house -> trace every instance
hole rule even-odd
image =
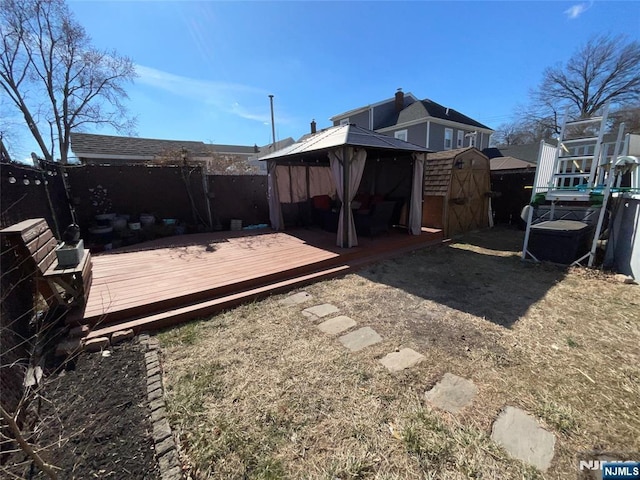
[[[411,93],[406,94],[399,88],[394,97],[369,105],[351,110],[331,117],[333,125],[353,124],[421,146],[433,151],[440,151],[473,146],[481,150],[488,147],[492,129],[450,107],[446,107],[428,99],[420,100]]]
[[[198,141],[153,139],[147,138],[102,135],[85,133],[71,133],[71,148],[74,155],[81,164],[96,165],[123,165],[157,163],[180,163],[185,159],[195,163],[201,163],[209,174],[241,174],[250,173],[254,174],[265,173],[260,171],[261,162],[257,160],[260,155],[265,155],[271,152],[270,145],[264,147],[236,145],[210,144]],[[279,141],[283,146],[294,142],[292,138]]]

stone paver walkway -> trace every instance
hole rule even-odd
[[[542,471],[546,471],[550,465],[554,455],[555,443],[555,435],[539,426],[535,418],[518,408],[507,406],[493,424],[491,438],[495,442],[500,445],[512,456],[534,466]]]
[[[330,335],[334,335],[345,331],[351,328],[357,324],[354,320],[346,316],[343,315],[327,320],[317,326],[321,331]]]
[[[339,336],[339,341],[347,348],[352,351],[358,351],[364,349],[364,348],[382,341],[382,337],[370,327],[364,327],[340,337]]]
[[[474,383],[466,379],[447,372],[444,375],[441,381],[436,384],[430,391],[426,392],[425,397],[430,403],[438,408],[452,413],[456,413],[465,407],[471,404],[476,395],[478,390]]]
[[[287,306],[298,305],[307,301],[312,300],[313,296],[306,292],[297,292],[299,293],[292,294],[286,297],[278,302],[282,305]]]
[[[318,305],[304,309],[302,312],[303,315],[313,320],[316,320],[331,314],[339,312],[339,310],[336,306],[329,304],[322,304]]]
[[[543,471],[548,469],[554,456],[555,442],[555,435],[541,428],[533,417],[522,410],[508,406],[498,417],[492,427],[491,439],[505,449],[511,456],[530,464]],[[425,393],[426,400],[432,405],[447,412],[455,414],[472,403],[478,392],[477,386],[471,381],[447,372],[433,388]],[[398,372],[414,366],[423,360],[425,356],[409,348],[404,348],[386,355],[378,361],[392,373]],[[339,337],[340,343],[351,351],[356,352],[382,341],[382,337],[372,327],[363,327]],[[329,335],[336,335],[346,331],[357,325],[356,321],[344,314],[323,321],[316,328]],[[339,308],[331,304],[322,304],[306,308],[301,312],[304,316],[314,321],[339,312]],[[281,299],[280,304],[287,306],[302,304],[314,297],[305,292],[300,292]]]
[[[409,348],[404,348],[404,349],[394,352],[388,354],[379,361],[391,372],[397,372],[413,366],[415,365],[425,358],[423,355]]]

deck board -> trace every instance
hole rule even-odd
[[[419,237],[393,232],[373,239],[360,238],[360,246],[349,249],[335,247],[335,234],[321,231],[301,230],[272,233],[231,232],[203,234],[167,238],[119,251],[110,252],[93,257],[93,281],[82,319],[83,323],[109,322],[110,318],[124,322],[142,314],[153,315],[170,308],[178,308],[197,301],[210,301],[222,295],[236,295],[249,288],[268,289],[268,283],[292,278],[328,268],[346,265],[349,261],[409,247],[436,243],[443,239],[440,230],[426,231]]]

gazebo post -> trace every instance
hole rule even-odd
[[[342,247],[349,247],[349,232],[350,220],[348,216],[351,213],[350,208],[350,202],[347,200],[350,198],[349,185],[349,179],[350,167],[347,156],[348,152],[348,146],[343,146],[343,212],[343,230]]]

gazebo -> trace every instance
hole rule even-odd
[[[358,244],[351,203],[363,182],[368,190],[373,191],[384,186],[387,194],[401,189],[406,193],[409,206],[407,225],[409,232],[414,235],[421,234],[423,181],[424,164],[428,149],[354,125],[348,124],[329,128],[308,136],[299,142],[261,158],[267,162],[269,207],[271,225],[274,230],[282,230],[284,226],[281,204],[281,198],[300,201],[308,200],[314,191],[320,191],[322,184],[330,183],[342,203],[338,220],[337,243],[338,247],[352,247]]]

